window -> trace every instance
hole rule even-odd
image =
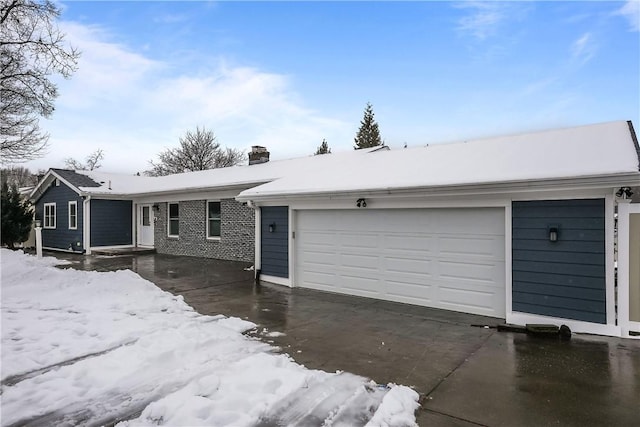
[[[77,229],[77,201],[69,201],[68,206],[68,219],[69,229]]]
[[[45,203],[44,206],[44,225],[43,223],[45,229],[56,229],[56,203]]]
[[[150,207],[148,206],[143,206],[142,209],[142,226],[150,226]]]
[[[174,237],[179,237],[179,203],[168,203],[168,235]]]
[[[220,202],[207,202],[207,238],[220,238],[221,228],[221,207]]]

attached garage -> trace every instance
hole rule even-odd
[[[615,209],[627,203],[633,187],[639,187],[640,147],[631,123],[622,121],[455,143],[400,149],[382,149],[355,157],[315,156],[319,159],[300,171],[242,192],[236,199],[259,209],[288,206],[288,237],[281,237],[282,256],[272,259],[274,232],[266,236],[265,255],[255,261],[263,272],[282,263],[286,248],[288,275],[265,278],[281,284],[494,317],[519,325],[536,323],[568,326],[572,331],[612,335],[627,334],[635,325],[631,319],[632,285],[616,286],[616,264],[626,277],[624,257],[626,235],[616,232]]]
[[[295,263],[296,286],[407,303],[503,318],[505,313],[505,208],[483,208],[465,209],[450,209],[299,210],[296,214]]]

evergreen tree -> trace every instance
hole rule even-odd
[[[325,154],[329,154],[331,153],[331,149],[330,149],[326,140],[324,138],[320,146],[318,147],[316,153],[315,151],[315,155]]]
[[[356,144],[354,148],[357,149],[366,148],[383,145],[378,125],[374,118],[374,114],[370,103],[367,103],[361,125],[354,140]]]
[[[10,187],[5,181],[0,189],[1,231],[1,243],[6,244],[9,249],[14,249],[14,245],[27,240],[32,224],[33,216],[30,204],[27,200],[23,201],[15,184]]]

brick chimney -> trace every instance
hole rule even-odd
[[[264,163],[268,162],[270,154],[266,147],[258,146],[252,146],[251,152],[249,154],[249,165]]]

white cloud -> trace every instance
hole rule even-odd
[[[458,30],[464,33],[469,34],[480,40],[484,40],[496,32],[496,28],[506,17],[503,5],[497,2],[468,1],[456,4],[457,8],[469,10],[469,14],[461,18],[458,22]]]
[[[474,1],[463,1],[454,3],[454,8],[461,9],[467,13],[457,21],[457,31],[464,36],[469,36],[480,42],[495,38],[506,39],[512,39],[518,30],[513,28],[513,24],[522,21],[535,6],[533,3],[516,1]]]
[[[185,14],[172,14],[169,13],[156,16],[153,19],[154,22],[160,24],[170,24],[181,23],[186,21],[190,18]]]
[[[148,161],[164,148],[176,145],[179,137],[188,129],[203,125],[214,131],[222,145],[246,150],[252,145],[266,145],[272,153],[272,158],[283,158],[313,153],[324,137],[331,141],[350,140],[344,136],[352,130],[345,122],[321,115],[303,105],[286,75],[265,72],[258,69],[230,64],[223,59],[203,57],[196,72],[183,64],[158,61],[112,40],[112,36],[102,28],[67,22],[62,25],[69,41],[83,52],[78,70],[71,79],[59,82],[60,96],[56,103],[57,109],[52,119],[40,123],[51,135],[51,148],[48,157],[28,164],[33,169],[63,166],[63,159],[69,157],[82,159],[97,148],[102,148],[106,155],[102,168],[108,171],[134,173],[148,168]]]
[[[60,26],[70,44],[81,51],[81,56],[78,62],[78,69],[69,82],[63,82],[59,85],[65,89],[58,101],[58,106],[64,106],[72,108],[88,107],[113,98],[120,92],[133,92],[149,73],[162,67],[160,63],[144,57],[128,50],[124,46],[108,41],[109,35],[99,27],[82,25],[70,22],[62,22]]]
[[[571,48],[571,55],[574,60],[579,62],[581,65],[586,63],[594,56],[597,49],[594,39],[591,33],[587,32],[572,43]]]
[[[623,16],[627,19],[629,23],[629,27],[631,31],[640,31],[640,0],[628,0],[622,7],[614,12],[614,15],[619,15]]]

